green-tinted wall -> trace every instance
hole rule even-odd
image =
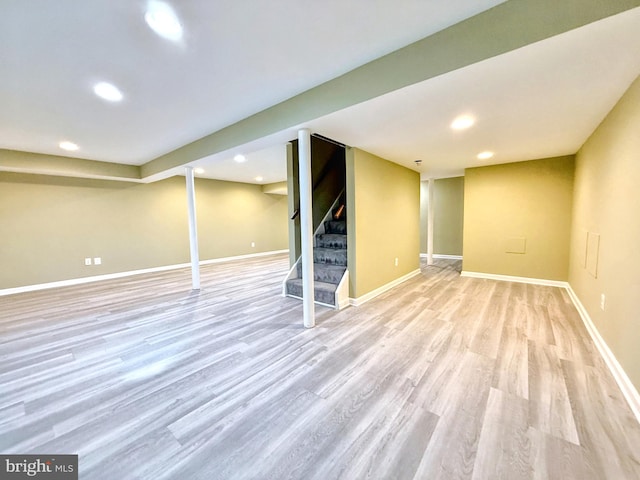
[[[0,289],[32,285],[70,279],[184,263],[189,261],[189,244],[185,178],[177,177],[149,184],[141,184],[9,173],[0,173]],[[287,249],[287,202],[284,196],[263,194],[259,185],[196,179],[196,190],[200,254],[201,260],[283,249]],[[84,266],[84,257],[102,257],[102,265]]]
[[[434,179],[434,254],[449,255],[462,255],[464,203],[464,177],[452,177],[454,178]],[[422,181],[421,185],[420,208],[420,252],[426,255],[427,251],[428,219],[428,181]]]
[[[279,250],[288,249],[287,214],[287,196],[262,193],[261,185],[203,179],[196,179],[198,231],[200,256],[202,260]],[[251,247],[252,241],[256,247]],[[180,181],[185,181],[181,176]]]
[[[574,196],[569,282],[585,307],[598,330],[637,389],[640,390],[640,76],[576,155],[575,195]],[[592,242],[589,254],[589,269],[585,267],[587,231],[595,239],[599,234],[599,242]],[[601,294],[605,294],[605,310],[600,309]],[[595,267],[595,276],[588,272]]]
[[[463,270],[466,271],[564,281],[568,279],[570,233],[573,187],[574,156],[562,157],[467,169],[465,173],[464,198],[464,229]]]
[[[348,246],[350,281],[350,297],[357,298],[366,294],[414,271],[419,268],[419,245],[420,181],[418,173],[358,149],[347,149],[347,198]],[[398,258],[398,266],[395,266],[395,258]]]

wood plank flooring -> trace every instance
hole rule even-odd
[[[510,479],[640,479],[640,428],[591,340],[563,289],[459,277],[460,262],[440,260],[412,279],[360,307],[337,312],[318,308],[316,329],[303,329],[301,302],[280,296],[280,283],[289,266],[285,254],[203,266],[200,293],[191,292],[187,269],[0,298],[0,453],[79,453],[80,478],[88,480],[113,479]]]

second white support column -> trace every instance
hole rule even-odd
[[[433,249],[434,227],[434,179],[429,177],[428,184],[428,205],[427,228],[427,265],[433,265]]]
[[[315,326],[314,283],[313,254],[313,228],[312,195],[311,150],[311,138],[309,129],[300,129],[298,133],[298,146],[300,205],[301,249],[301,255],[303,286],[303,319],[305,328],[311,328]]]
[[[195,186],[194,183],[194,168],[188,165],[185,170],[187,197],[188,211],[189,236],[190,240],[190,252],[192,276],[192,286],[193,290],[200,290],[199,254],[197,228],[196,211]]]

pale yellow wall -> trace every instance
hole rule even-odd
[[[150,184],[140,184],[9,173],[0,173],[0,289],[183,263],[189,262],[189,240],[187,223],[185,177],[176,177]],[[287,248],[286,197],[263,194],[260,186],[196,179],[201,260]],[[103,262],[100,266],[84,266],[84,257],[101,257]],[[251,240],[256,242],[256,248],[249,247]]]
[[[287,198],[283,195],[263,193],[260,185],[200,179],[196,179],[197,208],[199,247],[201,260],[277,250],[288,249],[288,221]],[[250,246],[253,241],[255,246]]]
[[[585,307],[598,330],[637,389],[640,390],[640,76],[577,154],[569,278],[570,284]],[[586,232],[600,235],[599,250],[597,257],[597,278],[593,277],[584,266]],[[604,293],[606,297],[605,310],[600,310],[600,296]]]
[[[568,278],[570,232],[573,188],[574,156],[561,157],[467,169],[465,173],[464,197],[463,270],[467,271],[564,281]],[[525,239],[525,253],[507,253],[520,239]]]
[[[355,298],[360,297],[405,275],[419,268],[419,245],[420,181],[418,173],[358,149],[347,149],[347,203],[349,264],[350,278],[350,296]],[[399,266],[394,265],[397,256]]]
[[[434,253],[445,255],[462,255],[464,199],[464,177],[452,177],[454,178],[434,179]],[[427,254],[428,217],[427,219],[428,205],[428,181],[422,181],[421,185],[420,216],[420,250],[422,254]]]

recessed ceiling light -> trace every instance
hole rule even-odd
[[[145,21],[153,31],[162,37],[172,41],[178,41],[182,38],[183,30],[179,20],[172,7],[168,4],[164,2],[156,0],[150,0],[147,5],[147,9],[145,15]]]
[[[194,171],[197,174],[202,174],[206,171],[202,168],[195,168]]]
[[[117,102],[123,100],[123,95],[121,91],[114,85],[106,82],[99,82],[94,87],[94,93],[98,96],[105,100],[112,102]]]
[[[262,176],[259,176],[255,177],[255,179],[258,183],[259,182],[263,181],[263,177]]]
[[[62,141],[59,143],[59,147],[65,150],[70,151],[76,151],[80,148],[79,147],[78,145],[72,142],[68,141]]]
[[[475,122],[475,118],[470,115],[461,115],[454,119],[454,120],[451,124],[451,128],[455,130],[463,130],[471,127]]]
[[[246,157],[244,155],[238,154],[234,156],[234,160],[239,163],[242,163],[246,161]]]
[[[494,156],[494,152],[489,151],[485,151],[480,153],[477,155],[477,158],[481,160],[485,160],[493,157]]]

